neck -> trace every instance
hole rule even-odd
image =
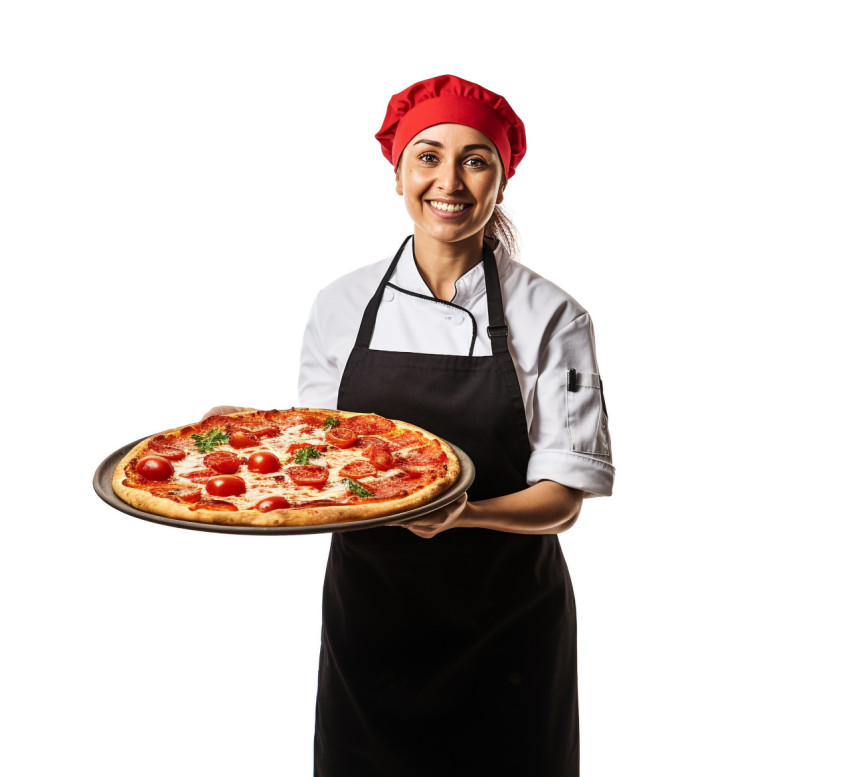
[[[455,282],[482,259],[484,230],[458,242],[447,243],[437,240],[421,232],[418,227],[414,226],[414,253],[417,266],[422,277],[435,297],[449,302],[455,295]]]

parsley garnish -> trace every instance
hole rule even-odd
[[[326,417],[324,424],[324,429],[327,430],[337,427],[340,423],[339,419],[331,417]]]
[[[343,481],[351,493],[357,496],[364,497],[370,497],[374,495],[356,481],[348,478],[344,478]]]
[[[313,447],[304,447],[296,450],[294,460],[295,464],[300,465],[307,465],[311,459],[318,458],[322,455]]]
[[[211,452],[217,446],[229,442],[230,437],[221,429],[215,428],[201,435],[196,433],[191,435],[196,447],[200,452],[205,453]]]

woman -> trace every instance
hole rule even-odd
[[[512,260],[498,238],[513,238],[497,206],[525,151],[524,126],[504,98],[461,78],[445,75],[417,83],[392,98],[378,140],[395,169],[396,185],[413,222],[413,233],[392,258],[347,274],[317,295],[304,336],[300,381],[301,405],[375,413],[417,424],[461,447],[475,461],[476,478],[465,498],[410,523],[333,535],[325,580],[315,743],[315,773],[323,777],[499,776],[562,777],[579,775],[575,616],[572,589],[557,535],[575,523],[585,494],[610,495],[613,481],[606,416],[594,350],[592,324],[586,312],[562,290]]]
[[[392,98],[378,140],[395,169],[397,187],[413,222],[413,234],[393,258],[351,273],[320,292],[304,335],[299,400],[305,406],[372,412],[417,424],[461,447],[474,459],[477,476],[466,498],[403,526],[336,534],[332,540],[325,585],[316,729],[316,774],[337,776],[496,775],[551,777],[579,774],[574,607],[568,573],[556,534],[576,522],[584,494],[610,495],[613,481],[607,426],[589,316],[570,296],[512,260],[492,233],[495,210],[525,150],[524,126],[504,98],[461,78],[443,76],[417,83]]]

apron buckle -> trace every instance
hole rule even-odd
[[[495,337],[508,337],[508,325],[502,325],[500,326],[488,326],[487,331],[488,335],[491,339]]]

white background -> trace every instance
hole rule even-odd
[[[5,3],[0,14],[0,215],[2,232],[3,400],[2,663],[0,772],[11,775],[309,775],[326,537],[235,537],[174,529],[134,519],[108,507],[92,492],[92,474],[105,455],[133,439],[194,420],[215,403],[282,408],[296,403],[298,351],[309,304],[318,289],[345,271],[392,254],[410,227],[375,139],[390,95],[421,78],[454,72],[506,96],[526,124],[530,149],[506,192],[506,204],[522,235],[522,261],[571,292],[593,314],[618,471],[614,498],[591,501],[562,541],[578,599],[583,775],[848,775],[848,668],[847,362],[844,267],[848,258],[848,25],[838,2],[567,2],[555,17],[534,2],[300,4],[245,2],[32,2]]]

